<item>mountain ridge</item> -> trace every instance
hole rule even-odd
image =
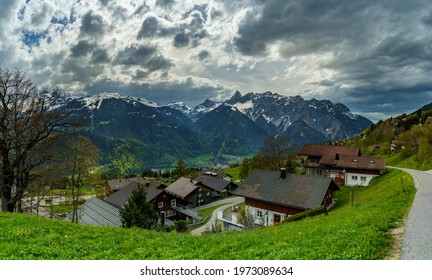
[[[174,102],[164,105],[141,98],[126,96],[115,93],[101,93],[97,95],[77,98],[66,101],[62,108],[87,121],[81,131],[100,144],[103,150],[103,162],[108,162],[111,156],[110,147],[120,142],[126,142],[135,156],[139,158],[139,166],[170,166],[179,158],[190,158],[224,153],[240,157],[256,153],[266,137],[281,135],[291,137],[294,146],[298,148],[305,143],[318,143],[343,138],[358,133],[373,123],[372,122],[351,112],[345,105],[327,100],[322,101],[314,99],[306,100],[299,96],[284,96],[272,92],[242,94],[238,92],[224,102],[218,102],[208,99],[193,108],[186,105],[182,102]]]

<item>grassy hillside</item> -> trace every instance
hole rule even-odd
[[[343,188],[337,195],[337,207],[330,211],[329,215],[310,217],[300,221],[286,223],[278,226],[246,232],[235,232],[196,237],[186,234],[149,232],[138,229],[109,228],[85,226],[16,214],[0,214],[0,259],[175,259],[345,259],[379,259],[384,257],[392,240],[388,230],[399,225],[403,219],[412,201],[415,191],[411,177],[402,171],[392,170],[385,175],[373,181],[372,185],[366,188],[356,189],[353,196],[350,188]],[[353,206],[351,197],[355,197]]]

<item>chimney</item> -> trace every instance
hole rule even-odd
[[[286,173],[286,168],[281,168],[280,171],[280,177],[281,179],[285,179],[287,174]]]
[[[340,158],[340,157],[339,153],[336,153],[336,158],[334,158],[338,161]]]

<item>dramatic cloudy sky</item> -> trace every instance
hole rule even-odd
[[[183,100],[189,105],[195,105],[207,98],[224,100],[238,90],[243,93],[271,91],[286,95],[301,95],[305,98],[327,99],[345,104],[353,111],[376,121],[390,116],[413,111],[432,101],[432,7],[430,0],[365,0],[361,1],[343,0],[261,0],[239,1],[224,0],[204,1],[181,0],[125,1],[103,0],[0,0],[0,66],[4,69],[24,71],[34,82],[51,87],[58,86],[72,94],[93,94],[106,91],[147,98],[162,103]]]

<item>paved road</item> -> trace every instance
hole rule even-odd
[[[400,259],[405,260],[432,260],[432,171],[421,171],[399,168],[411,174],[414,180],[417,191],[413,204],[407,219],[405,232],[403,240]]]
[[[220,200],[206,205],[201,207],[194,208],[193,210],[201,210],[207,208],[213,207],[218,205],[222,205],[222,206],[213,211],[212,216],[207,223],[200,227],[192,231],[191,232],[192,235],[200,235],[209,228],[210,231],[215,224],[217,219],[217,215],[218,211],[220,211],[230,207],[234,204],[238,204],[244,202],[244,198],[242,197],[232,197],[226,199]],[[227,204],[228,205],[223,205],[223,204]]]

